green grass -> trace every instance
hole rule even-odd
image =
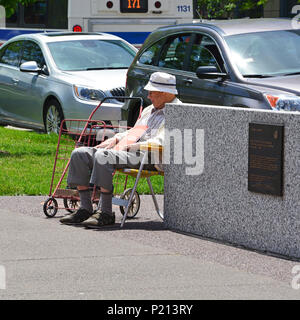
[[[0,196],[9,195],[44,195],[49,194],[52,175],[53,171],[58,139],[57,135],[50,135],[27,131],[22,131],[0,127]],[[163,177],[158,176],[151,179],[155,193],[163,193]],[[73,147],[73,142],[63,140],[60,144],[61,152],[65,154],[65,157],[69,157],[70,152]],[[65,166],[65,160],[61,160],[56,164],[54,187],[61,176],[61,171]],[[145,179],[141,179],[139,183],[138,190],[139,194],[145,194],[149,193],[149,188]],[[128,187],[133,185],[133,178],[129,177]],[[66,187],[65,180],[62,184],[62,188]]]

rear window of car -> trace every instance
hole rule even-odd
[[[184,63],[186,58],[187,48],[191,40],[191,34],[181,34],[174,37],[170,37],[165,45],[161,55],[159,59],[158,65],[161,67],[179,70],[183,70],[184,68]]]
[[[143,52],[139,58],[138,62],[142,64],[158,66],[164,68],[183,70],[186,56],[186,50],[191,40],[191,34],[180,34],[178,35],[173,35],[169,37],[164,38],[153,44]]]
[[[17,41],[9,44],[4,48],[1,50],[0,54],[1,58],[0,59],[0,63],[18,67],[17,66],[19,65],[21,50],[22,46],[22,42],[21,41]]]
[[[149,48],[146,49],[139,58],[138,62],[142,64],[149,65],[155,65],[157,64],[158,56],[163,45],[165,41],[165,39],[162,39],[149,47]]]

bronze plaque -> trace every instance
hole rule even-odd
[[[282,196],[283,194],[283,148],[284,126],[280,125],[270,125],[266,124],[250,123],[249,126],[249,146],[248,169],[248,190],[250,191],[273,195]]]

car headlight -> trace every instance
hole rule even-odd
[[[275,96],[267,94],[265,94],[265,96],[270,106],[275,110],[295,111],[300,111],[300,97],[296,96],[286,95],[281,95]]]
[[[97,101],[101,101],[105,96],[105,95],[103,91],[87,87],[73,85],[74,92],[76,96],[80,99],[88,101],[89,100]]]

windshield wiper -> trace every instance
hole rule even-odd
[[[300,73],[300,72],[292,72],[294,73],[290,73],[282,74],[282,76],[286,76],[299,75]]]
[[[257,74],[250,74],[246,75],[243,75],[243,77],[252,78],[263,78],[274,77],[271,75]]]
[[[98,67],[100,68],[96,67],[94,69],[94,67],[92,68],[86,68],[85,70],[89,71],[94,70],[107,70],[122,69],[126,69],[129,67]]]
[[[104,70],[108,68],[100,67],[93,67],[91,68],[86,68],[85,70],[89,71],[90,70]]]

